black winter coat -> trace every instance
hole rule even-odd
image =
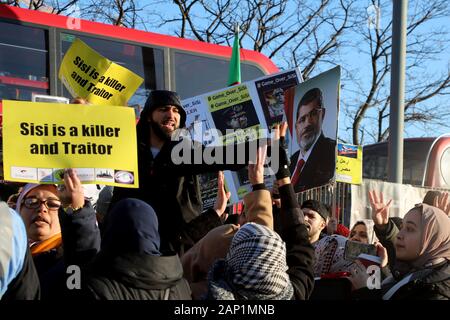
[[[60,294],[65,288],[65,266],[63,258],[63,247],[61,246],[33,256],[33,261],[38,275],[41,288],[41,299],[44,300],[60,299]]]
[[[309,241],[307,228],[304,223],[304,217],[297,200],[293,188],[290,183],[279,188],[279,192],[281,199],[281,210],[274,224],[278,229],[277,231],[286,243],[286,260],[289,268],[287,272],[289,276],[294,289],[294,296],[296,300],[308,300],[314,288],[314,275],[313,271],[314,259],[314,249]]]
[[[178,255],[162,256],[159,251],[158,221],[154,211],[148,204],[136,199],[127,199],[118,203],[105,219],[105,229],[100,243],[100,234],[96,223],[94,210],[88,205],[78,212],[61,214],[60,218],[63,238],[65,261],[72,264],[76,264],[82,268],[81,290],[74,290],[70,293],[73,298],[84,300],[123,300],[184,299],[191,299],[191,293],[188,283],[183,277],[183,269]]]
[[[106,300],[191,300],[191,292],[188,282],[183,277],[183,271],[181,263],[177,255],[167,256],[156,256],[133,254],[130,254],[117,257],[111,260],[101,258],[96,260],[87,278],[83,283],[82,288],[83,299]]]
[[[375,225],[374,228],[375,233],[381,244],[386,248],[388,255],[389,266],[391,269],[395,266],[396,260],[396,253],[394,244],[399,230],[392,220],[390,218],[387,225],[382,229]]]
[[[153,157],[148,141],[148,134],[141,133],[142,138],[138,145],[139,188],[126,188],[114,187],[113,196],[111,201],[110,210],[117,201],[126,198],[135,198],[146,202],[151,205],[156,212],[159,222],[159,231],[161,238],[161,250],[181,252],[188,249],[182,248],[185,243],[192,245],[205,235],[211,229],[222,224],[217,214],[210,213],[206,216],[200,215],[202,209],[198,181],[195,175],[208,172],[216,172],[220,170],[237,170],[243,168],[245,164],[234,165],[218,164],[174,164],[171,153],[174,147],[178,145],[179,141],[170,141],[166,142],[156,157]],[[183,216],[182,208],[195,213],[190,216]],[[206,147],[200,147],[200,151]],[[195,216],[200,216],[197,220]]]
[[[389,300],[450,300],[450,261],[445,261],[430,268],[428,268],[415,272],[411,280],[397,290]],[[353,293],[353,299],[358,300],[366,300],[381,299],[385,293],[395,285],[398,282],[396,281],[382,286],[380,290],[369,290],[368,288],[364,288],[357,290]]]
[[[40,299],[40,284],[38,276],[29,250],[27,250],[24,261],[22,269],[13,281],[8,285],[8,289],[2,297],[1,300],[4,301],[29,300],[36,300]]]

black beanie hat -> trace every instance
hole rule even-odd
[[[186,119],[186,113],[181,104],[181,101],[179,96],[176,92],[164,90],[152,90],[150,95],[147,99],[143,110],[140,115],[140,118],[146,118],[150,115],[152,111],[159,107],[163,106],[168,105],[176,106],[178,108],[180,115],[180,128],[185,127]]]
[[[301,206],[301,209],[307,208],[317,212],[322,218],[326,221],[329,216],[329,213],[325,205],[318,201],[314,200],[307,200],[303,202]]]

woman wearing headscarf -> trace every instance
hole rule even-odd
[[[24,221],[26,228],[31,251],[39,272],[41,265],[49,266],[54,264],[51,261],[59,259],[62,255],[62,244],[61,231],[58,216],[58,211],[61,206],[61,201],[59,198],[56,185],[48,184],[49,185],[39,184],[27,184],[19,195],[17,201],[16,208]]]
[[[351,241],[361,242],[362,243],[369,244],[368,226],[367,226],[365,222],[361,220],[362,221],[357,221],[353,226],[348,237]]]
[[[255,222],[273,229],[273,222],[272,215],[269,209],[271,204],[270,193],[266,190],[258,190],[246,194],[244,198],[245,210],[240,216],[239,224],[227,223],[211,230],[181,257],[185,277],[189,282],[193,295],[193,299],[201,299],[205,297],[207,290],[207,280],[208,272],[214,261],[225,257],[230,247],[232,239],[241,226],[248,222]],[[220,172],[218,180],[218,191],[215,205],[218,209],[223,211],[229,197],[226,193],[224,186],[224,175]],[[250,176],[250,182],[253,181],[251,173]]]
[[[397,234],[401,228],[403,218],[397,217],[389,217],[389,211],[392,199],[385,204],[383,198],[383,192],[378,193],[375,190],[369,191],[369,199],[372,209],[372,219],[374,222],[374,229],[376,237],[380,240],[381,244],[386,248],[389,259],[389,267],[391,268],[396,264],[395,245],[394,246]],[[425,204],[436,207],[442,210],[449,216],[450,214],[450,207],[449,194],[446,192],[432,191],[428,191],[422,201]]]
[[[367,274],[365,269],[361,264],[357,265],[350,278],[355,289],[360,289],[355,291],[353,296],[358,299],[379,298],[386,300],[398,299],[419,300],[450,300],[450,220],[445,212],[438,208],[424,204],[418,204],[404,216],[402,227],[396,236],[395,247],[396,262],[393,268],[392,276],[384,280],[381,286],[381,290],[369,290],[363,287],[367,284]]]
[[[93,209],[89,201],[85,200],[81,183],[74,186],[71,178],[75,173],[71,170],[66,172],[64,176],[65,190],[61,191],[53,184],[27,184],[21,192],[18,198],[16,207],[24,222],[26,228],[30,249],[40,282],[42,299],[61,299],[66,287],[67,266],[74,264],[81,265],[99,250],[99,233],[95,221],[95,216],[89,220]],[[70,223],[73,227],[71,231],[62,235],[60,220]],[[88,225],[92,225],[92,229],[83,229],[85,237],[79,238],[77,236],[81,229]],[[75,243],[72,239],[79,239]],[[67,254],[63,251],[68,248]],[[67,243],[62,243],[67,239]]]
[[[99,252],[95,254],[95,249],[85,253],[84,257],[91,255],[91,263],[85,259],[81,262],[82,269],[81,290],[72,290],[73,297],[85,300],[162,300],[191,299],[191,294],[188,283],[183,277],[183,269],[177,254],[163,255],[160,251],[160,237],[158,231],[158,220],[155,212],[151,206],[140,200],[131,198],[119,201],[105,218],[104,229]],[[65,255],[77,257],[71,261],[80,260],[83,256],[75,254],[77,250],[77,245],[83,238],[88,237],[96,230],[95,211],[91,210],[83,226],[74,225],[73,220],[67,219],[67,215],[76,215],[77,211],[60,216]],[[68,169],[68,176],[70,180],[68,193],[73,188],[82,191],[80,182],[73,169]]]
[[[59,292],[64,289],[64,276],[65,272],[64,268],[62,240],[58,212],[61,206],[61,202],[59,198],[56,185],[31,184],[27,184],[19,195],[16,206],[18,212],[21,216],[24,222],[27,234],[29,247],[32,257],[33,262],[36,268],[41,288],[41,298],[45,300],[58,296]]]

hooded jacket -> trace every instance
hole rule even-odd
[[[156,105],[164,100],[158,98],[156,103],[148,102],[142,112],[137,127],[139,188],[125,188],[115,187],[109,210],[120,200],[126,198],[135,198],[146,202],[152,206],[158,216],[162,250],[173,250],[179,252],[184,252],[183,246],[187,244],[191,246],[205,235],[211,229],[221,225],[220,217],[213,211],[208,211],[202,215],[202,204],[200,196],[200,189],[197,174],[222,170],[237,170],[243,168],[246,164],[193,164],[189,163],[175,164],[172,158],[172,150],[187,140],[175,141],[166,141],[156,157],[152,156],[150,141],[150,126],[147,118]],[[200,145],[202,153],[206,147]],[[179,127],[184,128],[184,120]],[[233,153],[237,156],[237,152]]]
[[[107,216],[105,222],[105,227],[100,251],[92,263],[87,269],[86,276],[82,279],[82,299],[109,300],[146,300],[191,299],[191,294],[188,283],[183,277],[183,270],[179,258],[176,254],[163,256],[160,251],[160,238],[158,232],[158,221],[154,210],[147,204],[137,199],[127,199],[119,202]]]

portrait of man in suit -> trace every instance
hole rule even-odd
[[[322,130],[322,126],[326,112],[322,91],[318,88],[312,88],[303,95],[299,102],[294,123],[295,127],[295,132],[299,150],[291,156],[291,164],[290,168],[292,175],[291,179],[295,192],[299,192],[326,184],[332,180],[335,174],[336,158],[335,150],[336,148],[336,140],[325,137]]]

